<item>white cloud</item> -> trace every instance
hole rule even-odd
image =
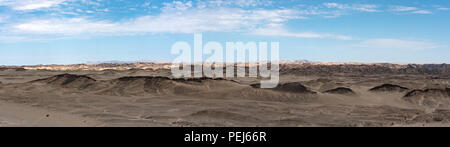
[[[262,5],[267,6],[272,4],[273,3],[272,1],[264,0],[234,0],[233,3],[241,7],[254,7]]]
[[[45,8],[49,8],[60,4],[67,0],[0,0],[0,6],[8,6],[15,10],[33,10]]]
[[[163,3],[164,6],[163,9],[168,10],[186,10],[192,7],[192,2],[190,1],[184,3],[180,1],[174,1],[170,3]]]
[[[324,3],[324,5],[328,8],[336,8],[343,9],[347,8],[347,6],[342,4],[334,3]]]
[[[432,14],[432,12],[431,11],[423,10],[417,10],[419,11],[414,11],[411,13],[418,14]]]
[[[379,6],[375,5],[368,4],[364,5],[357,5],[352,8],[355,10],[367,12],[377,12],[379,11],[375,9]]]
[[[267,0],[210,0],[206,1],[198,1],[199,4],[198,5],[202,7],[220,7],[229,6],[246,7],[251,7],[264,6],[268,6],[273,4],[273,1]]]
[[[150,7],[151,3],[148,1],[143,4],[142,3],[142,7]]]
[[[316,15],[316,13],[310,11],[284,8],[280,9],[249,9],[225,7],[195,7],[191,1],[176,1],[168,3],[164,3],[160,13],[117,21],[105,19],[95,19],[95,17],[86,17],[75,15],[68,17],[36,18],[9,24],[2,28],[6,31],[2,34],[12,34],[26,36],[40,35],[44,38],[90,37],[95,36],[107,36],[130,35],[154,33],[184,33],[207,32],[241,32],[246,33],[257,28],[266,28],[271,25],[277,25],[282,26],[286,21],[297,19],[306,19],[305,15]],[[283,36],[302,37],[302,34],[287,34],[287,30]],[[79,8],[74,8],[73,11],[78,12],[86,12],[89,10],[83,10]],[[321,34],[321,36],[313,38],[329,38],[330,35]],[[251,4],[241,4],[245,6]],[[312,35],[312,33],[304,36]],[[78,16],[75,18],[71,17]]]
[[[25,23],[19,24],[13,27],[13,32],[19,33],[32,34],[53,34],[68,35],[72,35],[86,33],[110,32],[114,31],[116,25],[107,22],[97,21],[89,21],[85,19],[81,18],[73,18],[69,19],[59,19],[39,20],[35,20]]]
[[[298,16],[298,11],[290,9],[264,10],[247,10],[235,8],[209,9],[184,9],[184,5],[176,4],[169,8],[165,8],[160,15],[152,15],[140,17],[133,19],[116,22],[96,20],[90,20],[86,18],[61,18],[37,20],[33,20],[13,25],[11,28],[12,32],[24,34],[43,34],[72,35],[87,34],[92,35],[106,33],[116,35],[125,34],[148,33],[182,33],[205,32],[244,32],[251,29],[269,24],[281,24],[289,20],[303,18]]]
[[[324,6],[328,8],[334,8],[343,10],[347,9],[349,10],[353,10],[367,12],[379,12],[379,10],[377,10],[378,6],[373,4],[354,4],[350,5],[348,4],[330,3],[323,3]]]
[[[271,4],[273,1],[263,0],[230,0],[190,1],[184,0],[182,1],[163,2],[158,14],[154,13],[150,15],[113,21],[113,20],[98,18],[95,16],[86,17],[81,15],[88,13],[94,13],[101,10],[110,11],[109,9],[102,9],[94,7],[96,11],[92,11],[81,7],[73,7],[55,12],[59,14],[71,14],[70,18],[65,16],[57,15],[52,15],[52,18],[37,17],[29,20],[22,20],[4,25],[7,27],[2,27],[3,34],[20,34],[25,36],[34,35],[67,37],[102,36],[107,35],[111,36],[140,34],[151,33],[183,33],[206,32],[238,32],[269,36],[279,36],[305,38],[328,38],[346,40],[353,40],[352,36],[339,35],[328,33],[318,33],[299,30],[296,32],[290,32],[284,28],[284,24],[290,20],[301,19],[305,19],[311,16],[336,17],[340,16],[349,11],[374,12],[380,12],[378,5],[366,4],[352,4],[324,3],[319,6],[312,6],[301,8],[281,8],[277,9],[247,8]],[[31,10],[52,7],[59,5],[63,6],[72,4],[75,0],[24,0],[20,1],[4,0],[0,0],[0,5],[7,5],[18,10]],[[405,11],[409,13],[431,14],[431,12],[413,7],[396,6],[391,9],[397,11]],[[100,5],[99,0],[81,0],[81,3],[96,6]],[[148,2],[142,5],[147,7],[152,6]]]
[[[395,6],[391,7],[392,12],[393,11],[399,12],[412,11],[417,10],[419,9],[415,7],[401,6]]]
[[[420,9],[416,7],[400,6],[391,6],[391,10],[390,8],[391,11],[400,12],[406,12],[416,14],[432,14],[432,12],[427,10],[420,10]]]
[[[98,7],[101,6],[101,2],[104,0],[81,0],[81,3],[89,5]]]
[[[444,10],[442,11],[450,10],[450,8],[442,7],[436,8],[439,10]]]
[[[398,39],[384,38],[380,38],[378,39],[372,39],[363,41],[355,46],[358,47],[376,49],[386,49],[405,50],[417,50],[432,49],[440,47],[436,44],[432,42],[423,41],[405,40]]]
[[[296,33],[287,31],[281,26],[277,25],[279,26],[274,26],[267,28],[262,28],[256,29],[250,32],[250,34],[256,35],[269,36],[275,36],[288,37],[307,38],[327,38],[331,39],[348,40],[353,40],[353,37],[349,36],[339,35],[323,33],[306,32]]]
[[[60,18],[36,20],[32,20],[17,24],[11,26],[12,33],[19,34],[52,35],[59,35],[64,37],[71,36],[75,37],[82,36],[101,36],[130,35],[150,33],[183,33],[206,32],[239,32],[267,36],[278,36],[304,38],[324,38],[344,40],[353,40],[351,36],[338,35],[326,33],[303,32],[297,33],[287,31],[283,26],[284,22],[295,19],[304,19],[303,15],[313,14],[308,11],[300,11],[292,9],[285,9],[267,10],[261,9],[249,10],[237,8],[221,8],[211,9],[203,8],[199,9],[190,6],[190,4],[180,3],[171,3],[166,5],[160,15],[154,15],[144,16],[133,19],[116,22],[99,20],[91,20],[83,17],[75,18]]]

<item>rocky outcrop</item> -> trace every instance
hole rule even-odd
[[[441,105],[449,105],[450,103],[450,88],[446,88],[444,89],[433,89],[417,90],[413,90],[407,93],[402,99],[408,102],[415,104],[426,106],[430,106],[435,107]]]
[[[331,65],[315,64],[307,64],[293,65],[287,64],[281,65],[281,70],[279,71],[283,74],[308,75],[319,75],[323,76],[344,74],[351,75],[366,75],[389,74],[396,74],[419,75],[431,75],[450,76],[450,64],[410,64],[406,65],[392,64],[384,63],[386,64],[335,64]]]
[[[403,92],[409,90],[408,88],[397,85],[389,84],[382,84],[384,85],[377,86],[375,87],[370,89],[369,91],[374,92]]]
[[[339,87],[337,88],[325,91],[324,93],[336,94],[345,95],[354,95],[356,94],[352,89],[343,87]]]
[[[31,83],[44,83],[48,85],[57,86],[67,88],[72,88],[85,89],[93,85],[96,81],[96,80],[90,77],[83,75],[63,74],[59,75],[58,75],[51,77],[48,78],[31,81]]]
[[[290,82],[292,83],[288,83],[278,84],[278,86],[274,88],[268,90],[271,90],[283,92],[297,93],[308,94],[315,94],[316,92],[310,90],[306,87],[301,84],[302,83],[294,82]],[[253,84],[249,86],[252,86],[254,88],[260,88],[260,84]]]

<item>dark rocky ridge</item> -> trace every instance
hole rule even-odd
[[[43,79],[41,79],[35,80],[30,82],[33,83],[45,83],[50,85],[66,87],[67,88],[76,88],[83,89],[88,88],[88,87],[93,85],[96,81],[96,80],[88,76],[82,75],[64,74],[60,74],[62,75],[58,75],[51,77]]]
[[[414,90],[407,93],[402,99],[408,102],[419,105],[434,107],[437,107],[441,105],[446,105],[450,104],[450,88],[447,88],[443,89],[432,89],[418,90]]]
[[[396,74],[419,75],[427,75],[450,76],[450,64],[410,64],[404,65],[400,64],[380,63],[365,64],[353,63],[334,64],[330,65],[325,63],[306,62],[308,63],[296,63],[292,64],[288,63],[284,63],[280,64],[280,70],[281,74],[313,75],[319,75],[323,76],[330,75],[340,75],[342,74],[355,75]],[[25,66],[0,66],[0,71],[20,68],[30,69],[49,68],[55,70],[68,70],[70,71],[83,69],[84,70],[102,70],[109,69],[126,70],[131,69],[135,70],[139,69],[141,70],[145,69],[168,70],[163,67],[172,64],[170,63],[137,62],[138,63],[113,63],[91,64],[58,65],[47,65]]]
[[[172,78],[157,76],[135,76],[133,77],[122,77],[117,79],[117,80],[122,81],[130,81],[138,79],[144,79],[147,81],[167,81],[184,82],[195,82],[199,83],[210,80],[215,81],[229,81],[233,82],[235,81],[228,80],[221,78],[210,78],[206,77],[194,78]]]
[[[431,75],[450,76],[450,64],[413,64],[403,65],[384,63],[386,64],[370,64],[354,65],[350,64],[332,65],[320,65],[306,64],[298,65],[284,64],[280,66],[280,72],[283,74],[312,75],[323,75],[321,76],[330,75],[337,75],[341,74],[356,75],[365,75],[388,74],[396,74],[425,75]]]
[[[408,88],[397,85],[391,84],[382,84],[384,85],[377,86],[375,87],[370,89],[369,91],[376,92],[403,92],[409,90]]]
[[[443,97],[450,98],[450,88],[445,88],[447,89],[432,89],[418,90],[414,90],[409,92],[404,96],[405,98],[412,97],[422,96],[431,97]]]
[[[315,94],[316,92],[310,90],[306,87],[301,84],[302,83],[294,82],[290,82],[292,83],[288,83],[278,84],[278,86],[274,88],[268,90],[272,90],[284,92],[296,93],[311,94]],[[260,88],[260,84],[253,84],[249,86],[252,86],[254,88]]]
[[[347,95],[354,95],[356,94],[352,89],[343,87],[339,87],[337,88],[325,91],[324,93],[338,94]]]
[[[225,79],[218,78],[220,79],[206,78],[172,79],[167,77],[155,76],[147,76],[123,77],[115,79],[103,81],[98,81],[90,77],[84,75],[62,74],[43,79],[40,79],[29,82],[30,83],[41,83],[55,87],[60,88],[73,88],[86,91],[87,92],[93,92],[97,94],[106,95],[143,95],[147,93],[181,93],[199,92],[199,89],[208,90],[204,87],[213,87],[217,85],[211,85],[211,83],[203,83],[207,81],[212,81],[212,83],[230,84],[238,84],[234,81],[230,81]]]

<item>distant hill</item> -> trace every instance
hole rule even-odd
[[[315,62],[297,61],[287,62],[283,61],[280,65],[280,73],[283,74],[306,75],[334,75],[345,74],[362,75],[385,74],[399,74],[422,75],[450,76],[450,64],[403,64],[381,63],[351,63]],[[47,65],[25,66],[16,66],[12,67],[4,66],[0,66],[0,70],[24,68],[26,70],[39,70],[37,69],[46,70],[95,70],[99,71],[106,70],[119,70],[142,69],[170,69],[172,63],[166,62],[135,62],[133,63],[110,63],[88,64],[58,65]],[[248,64],[237,64],[234,66],[248,66]]]

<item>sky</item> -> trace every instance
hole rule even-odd
[[[172,46],[176,41],[187,41],[193,46],[194,33],[203,33],[203,42],[216,41],[225,45],[226,42],[280,42],[280,60],[306,60],[324,62],[384,62],[407,63],[450,63],[450,0],[348,0],[343,1],[323,0],[181,0],[177,1],[137,0],[0,0],[0,65],[70,64],[112,61],[171,61],[179,55],[169,53]]]

